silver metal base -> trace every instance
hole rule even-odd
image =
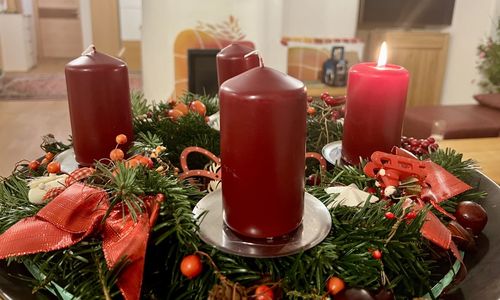
[[[318,244],[330,233],[331,227],[331,216],[329,211],[322,202],[310,194],[305,193],[304,202],[304,213],[302,223],[298,229],[286,236],[275,239],[258,239],[246,238],[236,234],[224,224],[223,218],[222,197],[222,190],[218,189],[201,199],[193,210],[194,215],[199,221],[199,234],[202,240],[208,244],[213,246],[223,252],[247,257],[266,258],[285,256],[294,254],[311,248]]]

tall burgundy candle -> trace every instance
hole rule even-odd
[[[116,145],[115,136],[122,133],[132,140],[133,130],[127,65],[122,61],[97,51],[93,48],[86,52],[66,65],[65,70],[74,151],[76,160],[80,165],[89,166],[93,164],[95,160],[108,157],[110,152]]]
[[[228,80],[222,84],[219,91],[220,105],[222,184],[224,219],[227,226],[237,233],[254,238],[264,238],[277,237],[291,232],[301,224],[304,206],[304,184],[306,121],[306,92],[303,82],[273,69],[261,66],[254,68]]]
[[[400,66],[387,64],[379,61],[379,64],[373,63],[363,63],[355,65],[350,69],[348,77],[346,110],[344,122],[344,128],[342,144],[342,156],[345,161],[351,164],[359,164],[360,158],[369,158],[372,153],[376,151],[390,152],[394,146],[399,146],[401,137],[403,120],[405,111],[409,74],[407,70]]]
[[[250,53],[255,50],[238,43],[233,43],[228,46],[224,48],[218,53],[216,57],[217,65],[217,71],[219,87],[226,80],[246,71],[252,68],[259,66],[259,57],[256,52]]]

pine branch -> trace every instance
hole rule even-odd
[[[131,103],[132,111],[134,116],[139,116],[147,114],[150,110],[150,106],[146,98],[144,98],[144,94],[142,92],[136,91],[132,91],[131,94]]]
[[[41,207],[33,204],[28,201],[28,187],[25,180],[17,175],[13,175],[0,181],[0,233],[2,233],[23,218],[31,216],[37,213]]]

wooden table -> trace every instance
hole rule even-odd
[[[500,137],[496,137],[492,138],[463,139],[449,140],[444,140],[439,142],[440,148],[452,148],[463,154],[465,159],[472,159],[478,162],[482,172],[492,179],[495,183],[500,183]]]

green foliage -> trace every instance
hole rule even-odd
[[[0,233],[2,233],[22,218],[31,216],[37,213],[41,207],[28,202],[28,193],[29,189],[25,180],[25,179],[16,174],[11,176],[0,181]]]
[[[315,108],[317,112],[312,116],[308,116],[307,121],[307,129],[306,150],[314,152],[321,153],[323,146],[331,142],[341,140],[343,131],[343,125],[339,122],[335,122],[331,120],[331,113],[332,109],[322,102],[314,102],[310,105]]]
[[[112,206],[121,204],[135,216],[144,209],[141,196],[162,193],[167,197],[160,207],[158,219],[149,239],[142,292],[142,299],[205,299],[214,285],[221,284],[220,275],[247,288],[264,283],[277,283],[285,299],[321,299],[325,294],[325,283],[330,276],[340,276],[348,286],[375,290],[383,286],[395,291],[399,300],[424,295],[439,278],[434,270],[438,262],[431,258],[432,249],[421,236],[420,229],[427,210],[423,210],[416,219],[409,221],[402,219],[406,212],[402,209],[402,200],[389,207],[385,200],[375,204],[368,203],[356,208],[338,206],[330,209],[333,229],[324,241],[311,249],[291,256],[268,259],[255,259],[226,254],[202,242],[197,235],[198,227],[191,210],[205,194],[186,182],[179,182],[171,170],[161,174],[155,170],[161,160],[154,158],[155,168],[150,170],[143,166],[131,168],[122,163],[97,164],[95,174],[87,182],[106,189]],[[51,289],[56,282],[67,291],[85,299],[120,298],[115,279],[126,262],[122,262],[113,270],[107,270],[99,238],[92,237],[68,249],[21,257],[16,260],[35,266],[44,276],[31,280],[35,289]],[[200,146],[219,155],[219,133],[208,126],[203,117],[192,112],[175,122],[165,116],[165,111],[172,107],[166,103],[149,106],[142,95],[134,95],[134,120],[136,140],[130,154],[147,154],[160,145],[168,147],[161,161],[178,165],[179,154],[187,146]],[[0,233],[22,218],[33,215],[41,208],[28,202],[26,181],[31,174],[21,170],[0,182]],[[359,166],[335,166],[323,177],[321,186],[308,187],[308,191],[326,205],[331,204],[337,195],[325,193],[325,187],[340,184],[355,184],[361,189],[374,185],[374,181],[363,173],[364,162]],[[308,119],[307,151],[319,151],[326,142],[341,139],[342,125],[326,120],[321,113]],[[472,184],[474,179],[470,175],[475,168],[474,163],[449,149],[432,153],[430,158],[458,177]],[[198,277],[190,281],[180,273],[179,266],[183,257],[199,250],[209,254],[220,273],[204,259],[204,272]],[[209,116],[217,111],[217,99],[186,94],[180,99],[187,103],[199,98],[206,105]],[[482,193],[474,190],[444,202],[443,206],[451,211],[458,200],[484,197]],[[202,168],[207,160],[194,155],[190,162],[191,168]],[[383,252],[382,260],[373,259],[371,252],[377,248]],[[392,211],[398,218],[390,220],[384,217],[386,211]],[[55,143],[57,152],[65,148]]]
[[[477,67],[483,78],[483,80],[479,82],[480,87],[486,92],[491,93],[496,93],[500,92],[500,22],[497,21],[497,28],[494,36],[489,38],[483,43],[478,46],[479,61],[478,62]]]
[[[193,146],[202,147],[219,156],[220,138],[219,132],[213,129],[206,124],[204,117],[192,112],[182,117],[178,121],[174,121],[166,117],[166,112],[170,107],[165,103],[161,103],[153,108],[150,118],[135,118],[134,123],[136,133],[147,133],[152,134],[160,138],[163,143],[167,148],[168,153],[167,158],[175,165],[179,168],[179,158],[181,153],[186,147]],[[194,153],[188,160],[189,165],[191,169],[202,168],[209,160]],[[216,112],[216,99],[208,97],[199,97],[198,99],[206,105],[208,115]],[[186,94],[182,99],[187,103],[196,98],[191,94]]]
[[[146,98],[144,98],[144,94],[142,92],[138,91],[132,91],[131,94],[131,105],[132,111],[134,116],[141,116],[148,113],[149,112],[151,108]]]

